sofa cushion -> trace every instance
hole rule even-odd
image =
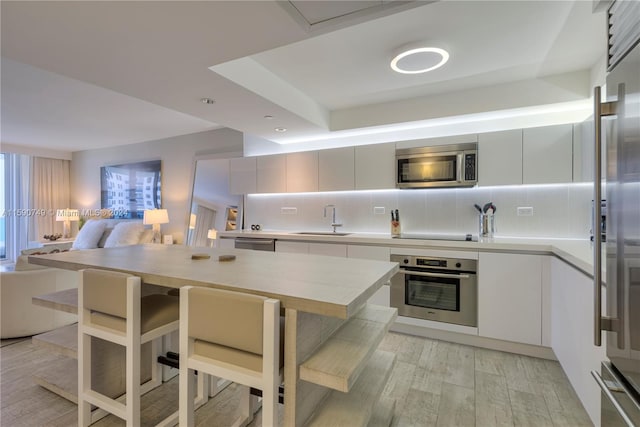
[[[73,244],[72,249],[76,250],[83,249],[92,249],[98,247],[98,243],[105,230],[106,224],[103,220],[99,220],[91,219],[86,222],[79,232]]]
[[[106,240],[104,246],[104,248],[133,245],[138,244],[144,231],[144,227],[142,223],[138,222],[122,222],[117,224],[116,224]]]

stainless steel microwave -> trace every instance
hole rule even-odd
[[[396,149],[396,188],[460,187],[470,187],[477,184],[477,143],[466,143],[462,144],[446,145],[418,148]]]

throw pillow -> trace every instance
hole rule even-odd
[[[114,247],[133,245],[138,244],[141,236],[144,231],[144,227],[142,223],[138,222],[121,222],[116,225],[108,237],[104,245],[105,248]]]
[[[86,222],[79,232],[73,244],[72,249],[76,250],[85,249],[92,249],[97,248],[98,243],[106,227],[106,223],[102,220],[91,219]]]
[[[98,248],[104,248],[104,246],[109,236],[113,230],[113,228],[109,228],[107,227],[101,237],[98,243]]]

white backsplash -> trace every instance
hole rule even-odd
[[[466,233],[478,234],[477,213],[473,206],[475,202],[481,206],[490,201],[496,205],[496,237],[589,238],[591,225],[591,205],[593,186],[589,184],[564,184],[554,185],[483,187],[464,189],[392,190],[288,194],[247,195],[245,209],[245,228],[249,229],[251,224],[260,224],[264,230],[308,231],[331,231],[331,211],[325,219],[322,211],[326,204],[336,205],[336,222],[344,224],[338,231],[350,232],[390,233],[390,211],[398,208],[403,232],[412,233]],[[517,216],[517,207],[533,207],[533,216]],[[376,207],[384,207],[385,214],[373,213]]]

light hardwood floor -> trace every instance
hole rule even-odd
[[[383,395],[397,399],[394,426],[537,426],[562,426],[575,427],[592,425],[586,413],[557,362],[394,333],[389,333],[380,345],[381,349],[397,353],[397,362]],[[47,364],[59,357],[33,346],[30,339],[3,341],[0,350],[0,380],[1,426],[75,426],[77,422],[76,405],[34,384],[30,378],[34,371],[46,368]],[[197,426],[227,426],[236,418],[239,387],[232,385],[196,412]],[[143,425],[153,425],[177,409],[178,384],[176,378],[142,397]],[[122,421],[112,415],[93,425],[100,427],[125,425]],[[261,425],[259,412],[253,425]]]

